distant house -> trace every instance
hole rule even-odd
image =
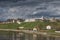
[[[25,22],[30,22],[41,21],[45,20],[46,19],[42,16],[41,18],[35,18],[25,19]]]
[[[55,17],[53,17],[48,20],[51,22],[56,22],[56,21]]]
[[[16,23],[17,21],[17,19],[7,19],[7,22],[12,23]]]
[[[25,19],[24,23],[25,22],[35,22],[35,19],[31,18],[32,19]]]
[[[23,27],[18,27],[18,30],[23,29],[25,28]]]
[[[33,31],[37,31],[37,28],[33,28]]]
[[[56,18],[56,21],[59,22],[60,22],[60,18]]]
[[[21,23],[18,19],[17,22],[18,24],[22,24]]]
[[[51,28],[50,24],[49,26],[48,24],[46,27],[47,30],[50,30]]]
[[[16,19],[20,22],[24,22],[24,19],[17,18],[19,19]]]
[[[35,18],[36,21],[41,21],[42,23],[45,19],[46,20],[44,16],[43,16],[39,18]]]
[[[44,16],[43,16],[39,19],[41,20],[45,20]]]
[[[15,23],[16,21],[16,19],[7,19],[7,22],[11,23]]]
[[[40,31],[40,26],[37,24],[33,29],[33,31]]]
[[[5,22],[12,23],[18,23],[19,24],[25,20],[21,19],[7,19],[7,21]]]

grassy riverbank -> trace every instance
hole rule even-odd
[[[4,24],[0,24],[0,28],[3,29],[15,29],[19,27],[24,27],[24,29],[31,29],[37,26],[41,29],[46,29],[47,24],[48,25],[51,25],[52,27],[52,28],[56,29],[54,28],[59,29],[60,29],[60,22],[41,22],[37,21],[35,22],[24,22],[20,24],[14,23]]]

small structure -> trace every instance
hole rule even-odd
[[[23,29],[25,27],[18,27],[19,29]]]
[[[39,18],[35,18],[36,21],[42,21],[42,23],[45,19],[45,17],[43,16]]]
[[[15,21],[13,18],[12,22],[14,23]]]
[[[7,21],[5,22],[14,23],[16,22],[16,19],[7,19]]]
[[[47,30],[50,30],[51,28],[50,24],[49,26],[48,24],[46,27]]]
[[[56,21],[55,17],[53,17],[49,19],[51,23],[52,22],[56,22]]]
[[[40,31],[39,25],[36,25],[33,29],[33,31]]]
[[[60,31],[55,31],[56,33],[60,33]]]
[[[40,19],[43,20],[45,19],[43,15]]]
[[[37,31],[37,28],[33,28],[33,31]]]
[[[35,22],[35,19],[31,18],[32,19],[25,19],[25,22]]]
[[[45,20],[44,16],[43,16],[39,18],[35,18],[25,19],[25,22],[30,22],[41,21]]]
[[[12,23],[18,23],[19,24],[25,20],[21,19],[7,19],[7,21],[5,22]]]
[[[21,24],[21,22],[19,21],[16,22],[19,24]]]

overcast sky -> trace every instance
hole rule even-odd
[[[35,17],[40,16],[60,16],[60,1],[58,0],[0,0],[0,19],[4,19],[3,20],[11,18],[27,18],[33,16]]]

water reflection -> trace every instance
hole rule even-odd
[[[33,34],[21,32],[20,33],[16,32],[8,32],[8,34],[1,34],[0,32],[0,40],[60,40],[60,37],[56,37],[43,35],[39,34]]]

